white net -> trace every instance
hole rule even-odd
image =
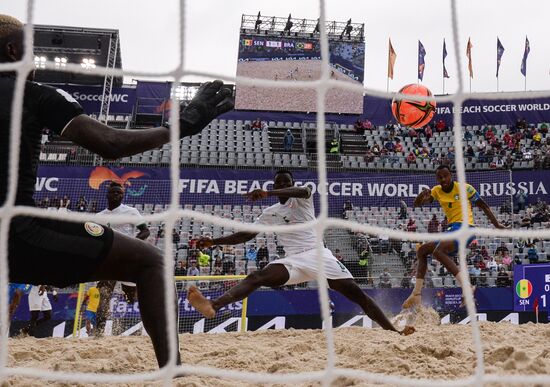
[[[474,373],[468,377],[450,380],[399,377],[336,366],[336,355],[334,331],[328,326],[323,332],[326,342],[326,361],[320,371],[289,373],[283,374],[243,372],[206,366],[176,365],[175,339],[171,341],[172,350],[169,364],[159,371],[137,374],[95,374],[47,371],[21,367],[8,367],[8,339],[4,334],[0,338],[0,378],[19,376],[38,378],[63,382],[126,382],[130,383],[160,379],[169,385],[178,373],[183,372],[189,375],[210,376],[259,383],[289,383],[317,381],[329,386],[338,376],[394,385],[436,386],[447,385],[478,385],[489,382],[525,384],[550,383],[549,375],[532,372],[528,375],[497,375],[487,373],[483,351],[480,328],[475,315],[475,307],[470,288],[465,287],[467,312],[472,318],[471,323],[473,346],[476,365]],[[423,240],[460,239],[459,258],[463,274],[466,274],[466,241],[474,232],[465,225],[453,235],[436,235],[428,233],[412,233],[386,228],[381,224],[371,224],[359,214],[353,214],[355,219],[340,219],[330,216],[326,191],[321,190],[318,208],[319,212],[315,221],[290,227],[267,227],[220,217],[215,214],[179,208],[180,198],[178,192],[180,143],[178,139],[178,123],[172,126],[171,145],[173,150],[171,158],[170,206],[162,211],[145,216],[148,222],[163,222],[166,229],[171,230],[182,217],[190,218],[230,229],[255,232],[273,232],[314,228],[317,234],[318,248],[321,252],[324,233],[329,228],[351,229],[374,235],[386,234],[391,238],[406,240]],[[27,49],[23,61],[13,64],[1,64],[0,70],[17,71],[17,85],[12,112],[9,173],[10,179],[8,199],[0,211],[2,221],[0,231],[0,287],[6,290],[8,281],[7,268],[8,235],[10,220],[17,215],[27,215],[85,221],[89,219],[88,215],[74,213],[62,214],[33,208],[14,206],[16,189],[22,114],[23,86],[28,73],[34,69],[32,52]],[[310,82],[279,80],[275,81],[239,78],[240,84],[250,86],[298,88],[303,87],[315,89],[317,96],[317,128],[325,128],[325,97],[330,88],[340,88],[376,96],[388,96],[384,93],[331,79],[328,61],[328,45],[324,23],[320,22],[322,70],[318,80]],[[438,102],[449,101],[459,107],[467,98],[460,62],[464,50],[458,38],[456,1],[451,1],[453,36],[459,83],[457,93],[451,96],[438,98]],[[460,186],[462,208],[466,217],[466,177],[463,151],[460,109],[456,109],[453,122],[457,175]],[[498,230],[481,227],[475,230],[477,237],[508,237],[549,239],[550,233],[546,230]],[[181,50],[179,64],[175,70],[164,74],[123,73],[127,76],[170,77],[176,81],[187,75],[228,78],[220,75],[186,71],[184,64],[184,56]],[[317,132],[318,182],[320,187],[326,186],[327,180],[325,145],[325,133],[322,129]],[[319,296],[323,320],[330,320],[329,300],[323,265],[319,259]],[[164,281],[169,284],[173,279],[173,249],[169,232],[164,246],[165,272]],[[32,29],[34,1],[28,1],[26,40],[26,47],[32,47]],[[0,299],[2,327],[7,324],[7,293],[3,291]],[[179,13],[180,20],[179,37],[185,37],[185,2],[181,2]],[[174,310],[167,308],[168,332],[176,332]],[[491,94],[478,96],[486,99],[507,98],[514,99],[522,94],[502,93],[498,96]],[[102,68],[97,68],[91,73],[123,75],[122,71]],[[322,22],[326,17],[326,2],[321,0],[319,16]],[[85,72],[80,66],[67,64],[66,71]],[[178,116],[178,104],[173,102],[171,115]],[[173,302],[174,294],[167,290],[166,297],[168,304]],[[120,217],[119,221],[132,221],[131,217]],[[104,217],[97,219],[107,222],[113,219]],[[534,93],[533,96],[542,96],[546,93]]]

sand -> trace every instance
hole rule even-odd
[[[416,320],[417,333],[406,337],[379,329],[367,329],[356,327],[336,329],[334,333],[338,367],[419,378],[441,378],[450,380],[471,375],[474,371],[475,359],[470,327],[466,325],[437,325],[429,313]],[[324,368],[326,357],[326,344],[324,334],[321,330],[294,330],[290,329],[242,333],[212,334],[184,334],[180,336],[183,361],[188,364],[257,372],[281,373],[320,370]],[[151,344],[147,337],[106,337],[98,339],[77,340],[59,339],[10,339],[8,365],[54,370],[106,373],[134,373],[154,370],[156,366]],[[550,324],[519,324],[483,322],[481,328],[487,372],[495,374],[550,374],[550,352],[544,344],[550,339]],[[251,386],[255,384],[209,377],[189,376],[176,379],[175,384],[183,386]],[[40,385],[64,385],[12,376],[1,386]],[[374,384],[342,377],[333,382],[334,386],[369,386]],[[157,383],[139,384],[134,383],[117,385],[161,385]],[[311,382],[297,385],[304,386],[316,386],[320,384]]]
[[[317,97],[315,89],[301,88],[271,88],[251,86],[237,85],[236,102],[236,109],[242,109],[280,111],[317,111]],[[277,61],[255,62],[238,62],[236,75],[253,78],[274,80],[274,74],[278,74],[279,80],[288,80],[288,72],[297,68],[296,79],[302,81],[317,80],[320,76],[321,62],[317,60],[306,60],[302,61]],[[363,94],[339,88],[331,88],[327,93],[325,100],[325,107],[327,112],[354,114],[363,114]],[[360,83],[335,70],[333,78],[342,81],[360,85]],[[309,76],[311,71],[311,79]]]

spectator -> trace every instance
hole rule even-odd
[[[512,259],[510,255],[509,254],[502,256],[502,264],[507,270],[511,270],[512,264]]]
[[[469,268],[470,280],[471,284],[475,286],[477,284],[477,280],[481,273],[481,271],[479,268],[479,264],[477,263],[473,264],[475,265],[470,265]]]
[[[486,269],[490,272],[496,272],[498,269],[498,265],[494,257],[493,257],[487,262],[486,267]]]
[[[257,259],[257,251],[255,245],[251,245],[247,251],[246,254],[246,260],[249,261],[256,261]]]
[[[501,242],[500,246],[495,250],[495,253],[498,254],[502,255],[509,254],[509,250],[506,246],[505,242]]]
[[[97,207],[97,202],[96,200],[92,200],[90,207],[90,211],[88,212],[96,213],[98,212]]]
[[[525,207],[527,196],[526,191],[519,189],[515,196],[515,200],[517,204],[517,212],[524,210],[525,210],[526,205]]]
[[[197,276],[201,273],[200,272],[197,266],[197,262],[195,261],[191,261],[190,264],[191,265],[187,271],[187,276]]]
[[[294,141],[294,137],[292,133],[291,129],[287,129],[286,133],[283,140],[284,150],[286,152],[291,152],[293,145]]]
[[[428,225],[427,229],[428,233],[435,233],[439,232],[439,228],[440,224],[437,218],[437,214],[433,214],[432,218],[428,224]]]
[[[88,204],[86,200],[83,196],[80,196],[78,201],[77,204],[77,211],[80,212],[86,212],[86,210],[88,206]]]
[[[403,151],[403,147],[399,139],[394,140],[396,141],[394,148],[394,152],[397,153],[402,153]]]
[[[267,248],[265,245],[261,245],[258,249],[257,254],[257,259],[256,264],[258,269],[261,269],[266,266],[269,261],[269,253]]]
[[[262,122],[259,117],[256,120],[252,122],[251,128],[253,131],[256,130],[262,130]]]
[[[362,125],[365,130],[369,130],[369,131],[373,129],[374,127],[371,121],[366,118],[365,118],[362,123]]]
[[[48,128],[43,128],[42,130],[41,141],[41,145],[44,146],[49,140],[49,134],[50,132]]]
[[[335,257],[338,261],[343,263],[344,260],[342,255],[339,249],[335,249],[334,254]]]
[[[409,165],[416,162],[416,157],[412,150],[411,150],[406,158],[407,164]]]
[[[178,245],[180,241],[180,236],[177,230],[174,227],[172,234],[172,240],[174,244]]]
[[[501,267],[499,270],[496,281],[496,286],[499,287],[506,287],[510,286],[510,279],[507,272],[505,268]]]
[[[366,153],[365,154],[365,158],[366,162],[370,162],[374,161],[375,155],[372,151],[370,147],[367,147]]]
[[[344,219],[348,219],[348,215],[347,212],[349,211],[353,211],[353,206],[351,200],[347,199],[344,203],[342,211],[342,218]]]
[[[186,269],[185,262],[183,261],[178,261],[175,270],[175,276],[183,276],[187,275],[187,271]]]
[[[337,154],[340,152],[339,145],[339,141],[337,138],[333,138],[330,143],[329,153],[333,154]]]
[[[365,128],[364,128],[362,123],[360,119],[357,119],[354,125],[354,129],[357,134],[364,134]]]
[[[210,264],[210,256],[203,251],[204,250],[199,249],[197,253],[197,258],[199,266],[200,267],[208,267]]]
[[[387,266],[380,275],[379,278],[379,287],[382,288],[391,288],[391,279],[392,277],[388,270]]]
[[[427,125],[424,132],[427,142],[433,137],[433,131],[430,125]]]
[[[538,256],[538,252],[535,245],[530,243],[529,248],[527,251],[527,258],[528,258],[530,263],[532,264],[534,263],[538,263],[539,259]]]
[[[416,232],[417,230],[417,226],[414,219],[410,218],[407,225],[407,231],[410,232]]]
[[[408,207],[406,203],[403,199],[400,199],[400,206],[399,219],[406,219],[407,217],[407,213]]]
[[[446,126],[447,128],[445,121],[444,122],[441,118],[436,124],[435,127],[437,131],[437,132],[441,132],[446,131]]]

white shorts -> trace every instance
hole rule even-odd
[[[32,286],[31,290],[30,290],[28,298],[29,304],[29,311],[47,311],[52,310],[51,304],[47,296],[47,292],[45,292],[41,295],[38,294],[40,286]]]
[[[284,285],[292,285],[309,281],[316,280],[318,273],[318,258],[317,249],[313,249],[297,254],[291,255],[285,258],[279,259],[269,263],[270,265],[275,264],[283,264],[289,272],[289,279]],[[324,265],[325,273],[326,277],[331,280],[344,279],[352,279],[353,277],[349,271],[342,263],[337,260],[329,249],[324,248],[322,257]]]

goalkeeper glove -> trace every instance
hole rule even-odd
[[[224,113],[233,109],[234,105],[231,90],[223,87],[223,82],[219,80],[211,82],[207,82],[201,85],[194,98],[188,104],[182,103],[180,106],[180,114],[179,118],[180,130],[180,138],[195,135],[201,131],[215,118]]]

